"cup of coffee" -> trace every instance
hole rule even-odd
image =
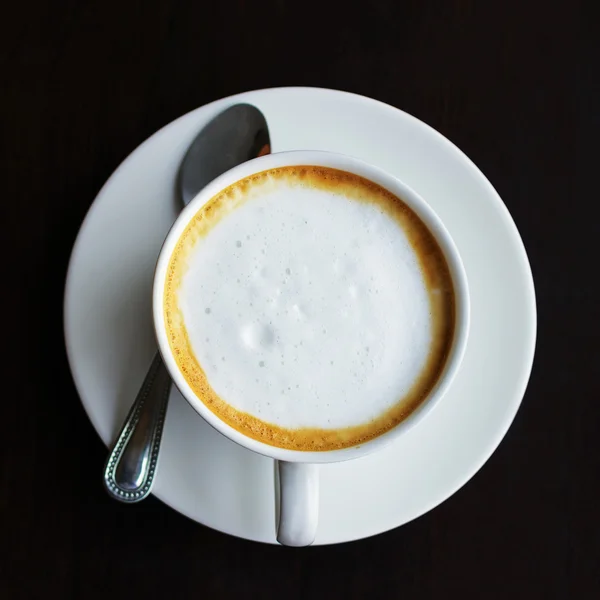
[[[153,316],[160,352],[176,386],[195,410],[218,431],[243,447],[278,460],[280,495],[278,542],[287,545],[310,545],[318,526],[318,464],[356,459],[381,448],[421,421],[443,396],[459,367],[468,337],[469,303],[467,280],[458,251],[442,222],[422,198],[395,177],[358,159],[328,152],[295,151],[264,156],[238,166],[211,182],[186,207],[169,232],[158,259],[153,290]]]

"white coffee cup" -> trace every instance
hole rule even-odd
[[[277,460],[280,485],[280,503],[277,539],[282,545],[299,546],[309,545],[314,541],[318,523],[319,464],[338,462],[358,458],[378,450],[399,437],[422,420],[442,398],[449,387],[460,365],[467,341],[469,325],[469,298],[466,274],[458,252],[449,234],[437,215],[421,197],[395,177],[358,159],[339,154],[319,151],[291,151],[264,156],[239,165],[219,177],[209,184],[188,204],[172,227],[160,252],[155,273],[153,296],[153,312],[155,329],[160,352],[174,383],[191,406],[215,429],[231,440],[250,450]],[[272,446],[248,437],[223,421],[198,398],[181,373],[171,351],[165,327],[164,310],[165,279],[170,258],[181,235],[190,221],[203,205],[219,192],[236,182],[255,173],[274,168],[295,165],[315,165],[347,171],[372,181],[399,197],[418,215],[435,237],[445,256],[454,284],[456,316],[453,344],[442,374],[428,396],[410,416],[388,432],[358,446],[322,452],[297,451]]]

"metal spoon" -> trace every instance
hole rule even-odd
[[[128,503],[138,502],[148,496],[151,490],[156,470],[162,433],[172,381],[158,352],[156,354],[106,463],[104,474],[104,485],[109,494],[116,499]],[[237,104],[222,112],[201,131],[190,146],[180,168],[178,186],[183,205],[187,205],[207,183],[236,165],[270,152],[270,140],[266,119],[257,108],[246,104]]]

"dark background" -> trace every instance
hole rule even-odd
[[[600,102],[592,57],[597,29],[574,1],[371,0],[351,9],[349,2],[150,0],[141,1],[34,0],[10,3],[0,18],[1,189],[3,387],[1,416],[2,478],[0,486],[0,597],[5,598],[220,598],[233,593],[249,598],[572,598],[600,598],[599,531],[600,420],[598,274],[597,166]],[[463,489],[430,513],[398,529],[370,539],[333,547],[290,550],[233,539],[187,520],[153,498],[135,507],[121,506],[104,495],[100,475],[106,453],[80,405],[68,369],[62,339],[62,291],[68,257],[80,223],[102,184],[129,152],[161,126],[206,102],[241,91],[281,85],[313,85],[357,92],[394,105],[432,125],[467,153],[495,185],[518,225],[530,257],[538,297],[539,333],[535,364],[526,397],[510,431],[490,461]]]

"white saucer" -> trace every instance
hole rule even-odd
[[[300,149],[330,150],[357,156],[396,175],[423,196],[445,222],[462,256],[469,280],[472,309],[471,331],[464,362],[452,387],[435,411],[421,424],[381,452],[359,460],[321,467],[320,524],[316,544],[340,543],[373,535],[406,523],[438,505],[468,481],[494,451],[510,425],[522,399],[532,365],[536,331],[535,297],[531,272],[519,234],[504,204],[485,177],[461,151],[433,129],[400,110],[367,98],[336,91],[307,88],[284,88],[245,93],[201,107],[164,127],[135,150],[113,174],[98,195],[81,228],[71,258],[65,296],[65,333],[70,366],[85,409],[103,441],[108,445],[117,434],[156,350],[151,320],[151,287],[153,271],[160,246],[180,207],[175,192],[175,175],[185,152],[198,131],[219,112],[238,101],[252,103],[264,112],[270,128],[273,151]],[[166,504],[202,524],[239,537],[275,543],[274,462],[235,445],[216,432],[174,391],[170,400],[154,494]]]

